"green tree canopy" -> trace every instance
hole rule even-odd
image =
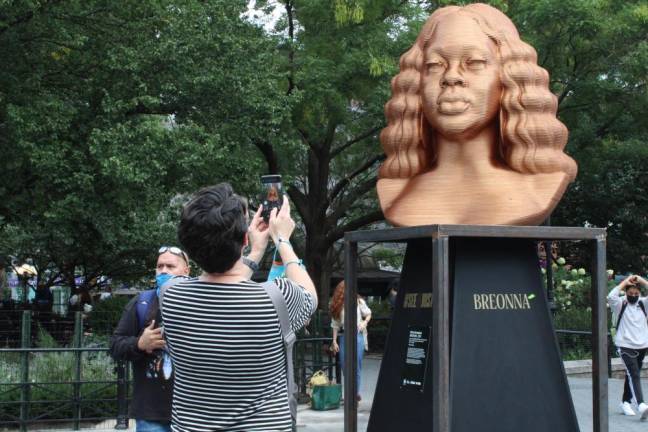
[[[377,168],[383,157],[377,135],[384,125],[383,106],[390,96],[389,80],[397,73],[399,56],[410,47],[427,15],[447,1],[385,0],[302,0],[256,1],[252,9],[246,0],[112,2],[104,0],[16,0],[0,4],[0,111],[0,174],[0,254],[32,258],[41,270],[43,287],[59,276],[71,281],[76,273],[134,281],[150,272],[157,245],[175,243],[176,212],[188,192],[225,179],[244,195],[254,196],[260,173],[281,173],[305,231],[299,248],[325,299],[342,233],[382,221],[374,189]],[[606,226],[609,230],[609,263],[616,268],[645,272],[646,205],[644,201],[648,95],[646,88],[648,57],[648,9],[643,1],[575,0],[499,0],[489,2],[505,11],[517,25],[522,37],[538,50],[540,64],[550,71],[552,89],[560,99],[559,116],[571,130],[567,150],[580,164],[580,175],[554,213],[552,224]],[[273,18],[265,24],[253,15]]]
[[[100,274],[128,281],[149,273],[159,244],[176,244],[177,205],[183,194],[217,181],[230,180],[245,192],[258,170],[246,131],[265,126],[272,111],[272,122],[282,118],[281,97],[273,94],[267,80],[253,79],[260,69],[272,74],[272,42],[261,29],[240,17],[247,7],[246,1],[186,2],[139,2],[126,5],[113,1],[78,1],[17,1],[0,8],[0,54],[5,61],[0,73],[0,148],[4,156],[0,170],[4,178],[0,188],[0,240],[3,253],[33,259],[41,271],[41,285],[46,285],[61,277],[73,285],[75,273],[85,275],[88,282]]]

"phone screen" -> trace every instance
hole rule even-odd
[[[263,206],[262,216],[267,223],[271,212],[273,208],[281,208],[283,201],[283,192],[281,179],[281,175],[266,175],[261,177],[262,190],[261,203]]]

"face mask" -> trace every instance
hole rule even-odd
[[[633,296],[629,295],[626,296],[628,302],[631,304],[635,304],[639,300],[639,296],[637,295]]]
[[[156,275],[156,286],[158,290],[168,281],[173,277],[175,276],[170,274],[165,273],[161,273],[163,274]]]

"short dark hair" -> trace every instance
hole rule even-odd
[[[207,273],[221,273],[230,269],[240,258],[246,232],[248,228],[246,207],[244,201],[236,194],[228,183],[221,183],[217,185],[204,188],[197,192],[190,202],[184,206],[178,228],[178,238],[181,245],[191,258]]]
[[[641,289],[639,285],[633,284],[629,284],[625,289],[626,292],[631,289],[633,289],[633,288],[638,290],[641,295]]]

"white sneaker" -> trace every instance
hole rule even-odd
[[[638,409],[640,415],[641,420],[646,420],[648,417],[648,404],[641,402],[643,403],[639,404]]]
[[[635,416],[636,414],[632,408],[631,404],[627,402],[622,402],[624,403],[621,403],[620,407],[624,415],[629,416]]]

